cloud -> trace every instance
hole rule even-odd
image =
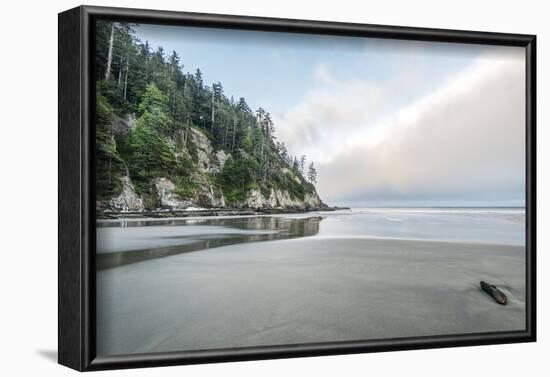
[[[354,139],[353,135],[347,131],[360,129],[378,119],[386,106],[383,90],[378,86],[365,80],[345,81],[339,81],[330,74],[328,67],[324,64],[319,64],[313,74],[316,86],[308,91],[303,101],[285,113],[273,116],[277,129],[277,137],[286,142],[291,153],[304,153],[314,160],[319,161],[330,158],[331,153],[336,152]],[[349,140],[344,136],[349,135]]]
[[[352,201],[364,202],[414,200],[472,201],[488,203],[514,200],[521,203],[524,191],[525,157],[525,68],[523,54],[488,55],[478,58],[474,64],[450,78],[438,90],[388,115],[384,110],[390,94],[382,87],[363,81],[338,83],[333,81],[322,89],[313,90],[303,102],[279,120],[285,127],[286,136],[297,147],[307,150],[317,158],[320,195],[329,202]],[[315,76],[325,82],[332,79],[325,67],[317,70]]]
[[[438,91],[397,113],[391,120],[379,142],[374,145],[369,145],[359,140],[353,147],[342,153],[330,162],[319,166],[319,177],[328,177],[319,190],[329,198],[394,199],[440,198],[466,200],[490,200],[492,195],[496,195],[500,200],[521,198],[523,189],[525,158],[524,154],[525,136],[525,111],[524,64],[520,61],[498,61],[494,59],[484,59],[467,71],[459,74]]]

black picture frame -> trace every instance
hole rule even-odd
[[[530,35],[450,30],[267,18],[165,11],[81,6],[59,14],[58,24],[59,30],[59,101],[58,106],[59,140],[58,159],[59,177],[58,290],[58,319],[59,364],[81,371],[249,360],[450,347],[524,342],[536,342],[536,35]],[[95,357],[95,181],[94,157],[95,145],[94,108],[94,26],[97,19],[204,27],[369,37],[410,40],[467,43],[526,47],[526,227],[526,331],[405,338],[363,341],[339,342],[199,351],[191,351]]]

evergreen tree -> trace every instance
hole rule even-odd
[[[299,172],[299,162],[296,156],[295,158],[294,156],[292,164],[292,169],[293,167],[294,171]]]
[[[312,161],[310,165],[309,164],[308,175],[308,181],[312,184],[316,184],[317,182],[317,172],[314,166],[314,164]]]
[[[97,185],[97,195],[99,199],[109,198],[117,194],[122,188],[122,183],[119,178],[125,174],[125,167],[124,162],[120,156],[114,136],[110,128],[114,115],[114,113],[106,98],[99,93],[96,96],[96,159]]]
[[[153,187],[153,179],[166,176],[175,184],[178,194],[183,197],[192,196],[196,187],[196,177],[198,166],[198,152],[192,135],[201,132],[207,137],[214,151],[222,150],[231,155],[221,172],[208,175],[205,179],[224,193],[228,203],[243,200],[251,189],[260,189],[267,196],[272,188],[287,191],[294,198],[303,199],[305,193],[315,189],[304,178],[305,156],[299,158],[290,156],[285,144],[276,140],[274,123],[269,112],[262,108],[252,112],[244,97],[226,97],[221,81],[205,85],[202,71],[198,69],[192,73],[183,71],[182,59],[175,50],[167,55],[162,47],[152,50],[150,44],[136,37],[131,24],[98,21],[96,29],[96,86],[97,90],[96,127],[98,199],[106,200],[118,194],[122,188],[121,177],[129,175],[138,192],[146,201],[146,208],[155,208],[157,197]],[[318,180],[315,169],[311,163],[307,179],[313,184]],[[133,125],[124,131],[119,122]]]
[[[148,85],[146,90],[142,97],[142,102],[139,104],[138,111],[140,115],[139,121],[144,124],[146,124],[150,127],[155,129],[159,132],[167,132],[171,130],[171,121],[167,113],[167,98],[157,87],[154,83]]]
[[[299,162],[299,171],[302,176],[304,176],[304,170],[306,162],[306,156],[304,155],[302,155]]]

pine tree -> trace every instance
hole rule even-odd
[[[304,170],[306,162],[306,156],[304,155],[302,155],[299,162],[299,170],[301,175],[304,176]]]
[[[299,172],[299,162],[297,158],[298,157],[294,157],[293,159],[292,166],[293,170],[297,172]]]
[[[157,87],[154,83],[147,86],[146,92],[143,95],[142,102],[140,103],[138,108],[140,115],[139,121],[155,129],[160,132],[165,132],[170,131],[171,121],[167,113],[167,98]]]
[[[122,187],[120,178],[129,174],[139,194],[150,193],[146,208],[155,207],[156,196],[150,182],[157,177],[166,177],[172,180],[183,198],[194,193],[192,173],[196,174],[197,155],[196,146],[190,135],[199,128],[203,130],[215,151],[223,150],[232,155],[222,171],[207,178],[221,190],[229,203],[245,199],[252,188],[258,188],[265,192],[273,188],[288,192],[292,198],[303,200],[305,193],[315,189],[310,185],[303,184],[306,164],[305,156],[298,157],[290,156],[286,145],[275,138],[275,125],[269,112],[262,108],[253,112],[243,97],[225,96],[221,82],[205,84],[200,68],[191,73],[184,72],[180,57],[175,50],[167,55],[161,46],[153,52],[148,42],[138,40],[129,24],[98,21],[96,36],[96,86],[98,95],[96,112],[97,180],[104,188],[98,190],[98,198],[107,199],[118,194]],[[135,116],[137,120],[131,129],[122,132],[114,126],[117,118],[127,119]],[[313,184],[318,180],[315,168],[311,163],[306,177]]]
[[[202,72],[200,69],[196,69],[194,76],[195,82],[197,84],[197,88],[200,90],[204,89],[203,88],[203,85]]]
[[[317,182],[317,172],[314,166],[314,164],[312,161],[310,165],[309,164],[308,175],[308,181],[312,184],[316,184]]]

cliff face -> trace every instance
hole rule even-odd
[[[199,67],[193,72],[183,71],[189,57],[179,57],[177,50],[168,55],[161,46],[153,52],[148,43],[137,38],[132,24],[98,20],[96,27],[95,92],[96,98],[95,119],[96,203],[99,215],[109,212],[182,211],[200,208],[305,210],[325,207],[316,191],[317,172],[313,161],[309,161],[304,154],[290,155],[284,140],[277,140],[276,126],[269,111],[263,108],[251,109],[244,97],[226,96],[221,81],[206,83]],[[125,59],[113,59],[113,51],[125,51]]]
[[[267,197],[257,190],[251,190],[248,194],[248,196],[245,202],[240,204],[242,207],[259,209],[274,208],[286,208],[307,210],[324,208],[325,206],[316,192],[308,193],[305,194],[304,199],[292,198],[288,191],[284,191],[271,189]]]
[[[138,190],[131,177],[132,173],[124,161],[124,156],[119,156],[126,168],[112,178],[120,181],[118,188],[111,196],[98,199],[97,208],[99,212],[141,212],[147,210],[169,210],[176,211],[195,210],[201,208],[226,208],[263,210],[268,209],[297,210],[310,210],[326,208],[313,185],[305,181],[301,174],[278,162],[273,163],[274,175],[278,177],[277,182],[266,179],[237,191],[226,184],[223,178],[231,177],[233,172],[227,169],[228,163],[234,168],[247,159],[245,150],[237,150],[232,153],[222,149],[216,151],[205,132],[190,126],[185,133],[181,132],[171,137],[164,137],[164,140],[177,160],[189,160],[191,167],[184,182],[178,182],[168,176],[157,176],[150,178],[150,189],[146,192]],[[125,139],[135,126],[135,118],[132,114],[127,119],[115,118],[111,127],[117,138]],[[302,196],[285,189],[285,184],[280,182],[280,177],[304,190]],[[225,195],[230,191],[232,199],[228,200]]]

